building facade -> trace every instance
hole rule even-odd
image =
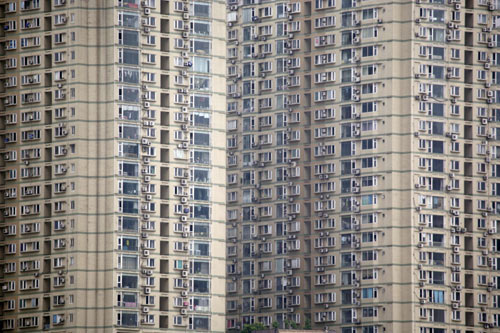
[[[1,32],[0,143],[1,218],[0,275],[3,331],[120,332],[189,331],[232,332],[258,321],[269,327],[310,327],[344,333],[414,332],[423,333],[494,333],[500,325],[500,169],[497,155],[500,126],[499,89],[500,1],[471,0],[359,1],[350,0],[268,1],[53,0],[5,1],[0,1]]]
[[[2,23],[1,44],[1,184],[2,238],[1,243],[2,331],[118,332],[191,331],[223,332],[225,328],[225,197],[216,194],[225,192],[225,37],[225,4],[205,1],[114,0],[104,1],[56,0],[0,1],[0,14]]]
[[[499,1],[478,0],[357,1],[353,0],[277,1],[248,0],[228,2],[227,175],[227,275],[227,328],[235,331],[247,324],[260,322],[267,326],[308,326],[348,333],[405,332],[434,333],[496,332],[500,324],[500,286],[498,172],[498,91]]]

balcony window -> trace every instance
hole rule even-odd
[[[118,278],[118,288],[127,288],[134,289],[138,287],[138,277],[134,275],[119,275]]]
[[[199,54],[206,55],[210,55],[211,53],[211,41],[207,40],[203,40],[199,39],[200,40],[191,40],[190,43],[190,51]]]
[[[139,63],[139,51],[137,50],[129,49],[121,48],[123,49],[119,49],[119,63],[126,64],[134,65],[138,65]]]
[[[196,150],[192,152],[192,162],[196,164],[210,164],[210,152],[206,151],[205,151]]]
[[[120,12],[118,21],[120,26],[128,27],[133,28],[138,28],[139,26],[139,15],[138,13],[126,12]]]
[[[195,297],[191,300],[192,306],[194,311],[202,312],[206,312],[210,311],[210,299],[206,297]]]
[[[192,172],[193,177],[193,181],[202,183],[206,183],[210,181],[210,171],[207,169],[194,169]]]
[[[201,21],[192,21],[191,24],[191,31],[195,34],[199,35],[210,36],[211,28],[211,26],[209,22]]]
[[[138,240],[137,238],[129,237],[122,237],[118,238],[118,248],[119,250],[130,251],[137,251],[138,249]]]
[[[137,69],[129,68],[120,68],[119,71],[119,80],[120,82],[133,83],[139,83],[139,72]]]
[[[201,109],[210,109],[211,105],[211,98],[210,96],[202,95],[193,95],[191,96],[190,97],[190,107]]]
[[[210,263],[205,261],[196,261],[196,260],[192,262],[191,271],[194,274],[198,274],[209,275],[210,273]]]
[[[195,279],[193,280],[192,281],[192,291],[195,293],[209,293],[210,291],[210,282],[209,280],[201,279]]]
[[[117,326],[133,327],[137,327],[138,325],[138,313],[134,312],[118,312],[117,315]]]
[[[139,35],[138,31],[126,30],[119,30],[118,33],[118,38],[119,44],[123,45],[132,46],[138,46],[139,44]]]
[[[119,146],[120,152],[119,151],[119,156],[121,156],[129,158],[138,158],[139,146],[138,144],[121,142]]]
[[[193,71],[197,72],[210,73],[211,71],[211,61],[209,58],[197,57],[193,57]]]
[[[118,268],[128,270],[137,270],[138,268],[138,256],[134,255],[119,255],[118,258]]]
[[[193,196],[194,200],[206,201],[210,200],[210,192],[208,188],[203,188],[195,187],[193,192]]]
[[[210,208],[209,206],[201,205],[197,205],[192,207],[192,214],[194,218],[203,219],[210,219]]]
[[[201,242],[195,242],[193,245],[193,249],[192,254],[198,256],[209,256],[210,254],[210,245],[209,243]]]
[[[194,126],[201,127],[210,127],[210,114],[206,113],[198,112],[193,112],[192,114],[192,118]]]
[[[209,3],[194,2],[191,7],[191,11],[192,15],[196,16],[201,17],[209,18],[211,14],[211,7]]]
[[[139,128],[138,126],[126,125],[120,125],[119,128],[119,137],[125,139],[133,140],[137,140],[139,137]]]
[[[140,93],[138,88],[121,86],[123,87],[119,87],[118,91],[119,99],[120,101],[131,102],[139,102],[139,97]]]
[[[124,176],[131,177],[137,177],[139,174],[139,164],[135,163],[131,163],[121,162],[119,166],[119,174]]]
[[[193,133],[192,134],[192,144],[197,145],[205,146],[209,146],[210,144],[210,133],[199,132],[195,132]]]
[[[136,308],[138,305],[137,298],[137,294],[135,293],[121,293],[117,295],[117,305],[120,307]]]
[[[138,214],[139,202],[137,199],[122,199],[119,201],[119,205],[123,213],[134,214]]]
[[[138,190],[139,184],[137,181],[124,181],[119,183],[121,185],[120,188],[120,193],[126,194],[129,195],[136,195],[138,194]]]
[[[137,232],[138,230],[138,219],[134,217],[129,217],[121,216],[118,218],[119,230]]]

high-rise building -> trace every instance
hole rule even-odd
[[[103,332],[204,331],[223,332],[225,328],[225,199],[217,193],[225,193],[225,3],[204,1],[116,0],[16,0],[0,1],[1,33],[0,77],[1,153],[1,299],[2,331],[39,332],[46,330],[66,332]]]
[[[500,51],[500,0],[426,0],[404,1],[349,0],[281,1],[248,0],[228,2],[139,0],[1,0],[0,103],[0,267],[2,330],[80,332],[235,331],[258,321],[266,326],[325,328],[340,333],[489,333],[500,328],[500,143]]]
[[[355,1],[351,0],[277,1],[244,0],[228,2],[227,188],[228,249],[227,328],[235,330],[253,322],[286,327],[297,325],[331,329],[338,333],[414,332],[423,333],[477,333],[498,331],[500,324],[500,218],[498,145],[500,125],[499,89],[500,1],[476,0]]]

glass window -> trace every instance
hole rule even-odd
[[[138,313],[136,312],[119,312],[118,315],[119,322],[122,326],[133,327],[137,327],[138,325]]]
[[[119,5],[122,7],[134,8],[135,9],[139,8],[139,0],[119,0]]]
[[[198,182],[205,183],[210,182],[210,170],[208,169],[194,169],[192,173],[193,175],[193,181]]]
[[[138,65],[139,63],[139,50],[127,49],[120,49],[119,52],[119,62],[125,64]]]
[[[134,289],[138,287],[138,277],[134,275],[122,275],[118,278],[120,278],[120,283],[119,287],[122,288],[129,288]]]
[[[208,151],[204,151],[196,150],[194,151],[193,152],[193,157],[192,162],[198,164],[210,164],[210,154]]]
[[[193,245],[193,255],[200,256],[209,256],[210,254],[210,245],[209,243],[201,242],[195,242]]]
[[[194,195],[193,193],[194,200],[208,201],[210,198],[210,193],[209,188],[196,187],[193,189]]]
[[[120,145],[121,151],[121,156],[127,157],[130,158],[137,158],[138,156],[139,149],[139,145],[135,143],[131,143],[121,142]]]
[[[193,207],[193,216],[194,218],[203,219],[210,219],[210,208],[209,206],[201,205],[197,205]]]
[[[132,195],[136,195],[138,194],[139,182],[137,181],[124,180],[122,184],[122,192],[123,194]]]
[[[120,119],[131,120],[139,120],[139,108],[135,106],[127,105],[120,105],[119,108],[119,115]]]
[[[139,102],[139,88],[121,86],[123,87],[119,87],[119,98],[121,101],[132,102]]]
[[[192,77],[191,78],[191,89],[204,90],[210,90],[211,86],[211,81],[210,77],[198,76],[194,76]]]
[[[192,4],[192,15],[200,17],[210,17],[211,13],[210,9],[210,5],[211,4],[207,3],[196,2]]]
[[[194,260],[192,264],[192,273],[195,274],[206,274],[206,275],[210,274],[210,263],[206,261],[202,261]]]
[[[196,145],[209,146],[210,144],[210,133],[196,132],[193,133],[193,138],[192,143]]]
[[[136,214],[138,213],[139,201],[136,199],[122,199],[122,211],[125,213]]]
[[[195,52],[195,53],[207,55],[211,54],[211,42],[212,41],[208,40],[194,39],[196,40],[191,40],[191,52]]]
[[[211,97],[206,95],[192,95],[191,98],[191,107],[202,109],[209,109],[210,107],[211,101]]]
[[[192,21],[191,24],[191,29],[193,33],[199,35],[210,36],[211,28],[211,26],[209,22],[203,21]]]
[[[122,162],[121,165],[121,171],[123,176],[136,177],[138,176],[139,165],[136,163],[132,163]]]
[[[126,251],[137,251],[138,249],[138,240],[137,238],[129,237],[122,237],[121,242],[121,248],[119,249]]]
[[[138,230],[138,219],[133,217],[128,217],[122,216],[124,217],[120,217],[120,219],[121,229],[124,231],[132,231],[137,232]]]
[[[192,118],[194,121],[194,126],[203,127],[210,127],[210,117],[211,117],[209,113],[193,112],[192,114]]]
[[[211,69],[211,61],[209,58],[197,57],[193,57],[193,69],[195,72],[199,72],[210,73]]]
[[[197,331],[202,330],[206,331],[210,330],[210,318],[208,317],[195,317],[197,316],[190,318],[190,327],[192,324],[192,329]]]
[[[119,137],[125,139],[135,140],[139,138],[139,128],[138,126],[128,125],[120,125],[119,128]]]
[[[210,291],[210,285],[209,280],[201,279],[194,279],[192,282],[192,286],[193,292],[198,293],[209,293]]]
[[[134,28],[138,28],[139,26],[139,14],[137,13],[127,12],[123,12],[119,14],[119,22],[121,26]]]
[[[130,46],[138,46],[139,44],[139,33],[138,31],[128,30],[119,30],[118,34],[119,42],[120,44]]]
[[[119,73],[119,80],[120,82],[133,83],[139,83],[139,70],[132,68],[120,68]]]
[[[123,255],[119,257],[119,261],[121,261],[121,267],[124,269],[128,269],[133,270],[138,268],[138,256],[136,255]]]

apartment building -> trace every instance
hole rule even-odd
[[[225,192],[225,37],[225,4],[206,1],[115,0],[101,1],[75,0],[27,0],[23,1],[0,1],[1,36],[0,69],[0,184],[1,238],[0,243],[2,332],[40,332],[44,330],[63,332],[84,332],[225,331],[225,198],[216,195]]]
[[[252,322],[288,328],[295,325],[344,333],[416,332],[421,333],[480,333],[500,330],[500,218],[498,145],[499,121],[500,1],[479,0],[417,0],[413,1],[335,0],[295,1],[236,0],[227,2],[227,296],[227,330],[235,331]]]

